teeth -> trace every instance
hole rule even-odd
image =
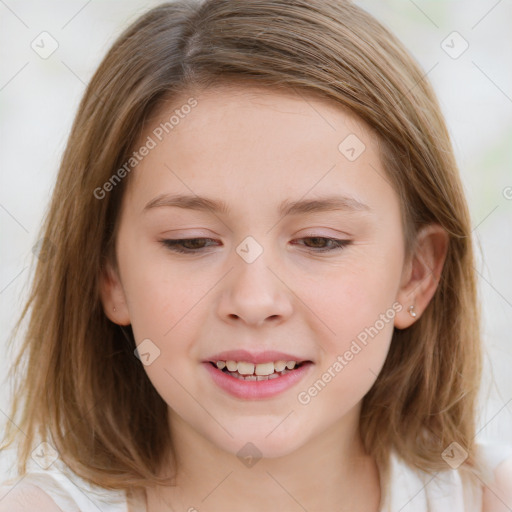
[[[296,361],[285,361],[281,360],[274,362],[270,361],[270,362],[255,364],[249,362],[228,360],[229,361],[217,361],[216,365],[219,370],[227,369],[230,375],[246,380],[266,380],[276,378],[294,369],[297,363]]]
[[[274,363],[274,367],[276,372],[280,372],[284,370],[286,367],[286,362],[284,361],[278,361]]]
[[[236,372],[227,372],[227,374],[231,376],[240,380],[250,381],[254,381],[271,380],[277,378],[286,374],[292,371],[286,369],[281,372],[272,374],[267,376],[247,375],[242,375]]]
[[[237,362],[235,361],[226,361],[226,365],[228,370],[231,372],[233,372],[237,371]]]
[[[239,374],[246,375],[252,375],[254,372],[255,366],[253,363],[243,362],[238,362],[237,365],[237,369]],[[258,371],[256,367],[256,373],[258,376]],[[274,365],[271,362],[272,366]],[[257,367],[260,365],[256,365]]]
[[[273,373],[274,373],[274,364],[273,362],[269,362],[267,363],[261,363],[256,365],[255,368],[255,372],[257,376],[267,376]]]

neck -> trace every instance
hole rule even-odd
[[[175,510],[210,512],[233,510],[242,510],[246,512],[267,511],[337,510],[377,512],[380,499],[379,475],[374,460],[365,453],[358,427],[359,411],[358,406],[320,435],[286,456],[246,461],[218,447],[191,428],[176,415],[170,412],[174,448],[178,467],[176,486],[148,491],[148,511]]]

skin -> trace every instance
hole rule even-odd
[[[147,510],[254,511],[378,510],[380,497],[379,473],[373,459],[364,450],[359,432],[360,402],[376,380],[389,349],[394,327],[404,330],[419,318],[434,294],[445,257],[448,237],[442,228],[432,224],[419,233],[415,253],[406,257],[398,196],[387,180],[378,153],[378,139],[363,122],[328,100],[244,86],[206,90],[194,95],[199,104],[147,155],[130,176],[121,209],[116,247],[119,271],[109,267],[102,278],[102,298],[105,312],[114,323],[132,326],[137,344],[148,338],[161,352],[144,370],[169,407],[170,424],[179,463],[176,487],[147,491]],[[200,363],[219,351],[241,349],[256,351],[271,349],[297,354],[314,363],[302,381],[276,397],[260,400],[244,400],[230,396],[214,384]],[[296,397],[322,376],[365,327],[372,326],[395,302],[404,306],[332,380],[305,406]],[[350,196],[369,206],[369,211],[328,211],[281,216],[276,208],[284,201],[316,199],[332,194]],[[162,193],[199,195],[226,202],[230,211],[225,213],[164,206],[143,210],[146,204]],[[160,240],[172,238],[210,238],[215,241],[195,254],[176,254]],[[349,134],[355,134],[367,147],[355,161],[349,161],[337,147]],[[248,236],[252,236],[264,251],[252,264],[241,258],[235,248]],[[141,142],[191,95],[184,95],[149,120]],[[253,467],[246,467],[235,454],[249,441],[255,445],[263,457]],[[325,237],[352,241],[344,248],[322,253],[314,248],[330,244],[310,237]],[[418,316],[414,319],[406,309],[413,303]]]

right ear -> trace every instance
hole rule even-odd
[[[121,325],[130,325],[131,322],[125,294],[118,271],[114,268],[109,260],[100,274],[100,296],[104,311],[107,317],[114,323]]]

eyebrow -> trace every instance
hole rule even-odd
[[[303,214],[332,211],[363,212],[370,212],[374,210],[369,206],[352,197],[346,196],[329,196],[309,200],[287,201],[282,202],[278,209],[278,213],[282,216]],[[221,214],[228,214],[230,210],[228,206],[224,201],[207,198],[194,195],[177,195],[161,194],[148,202],[143,210],[144,212],[161,207],[176,207],[200,211],[208,211]]]

